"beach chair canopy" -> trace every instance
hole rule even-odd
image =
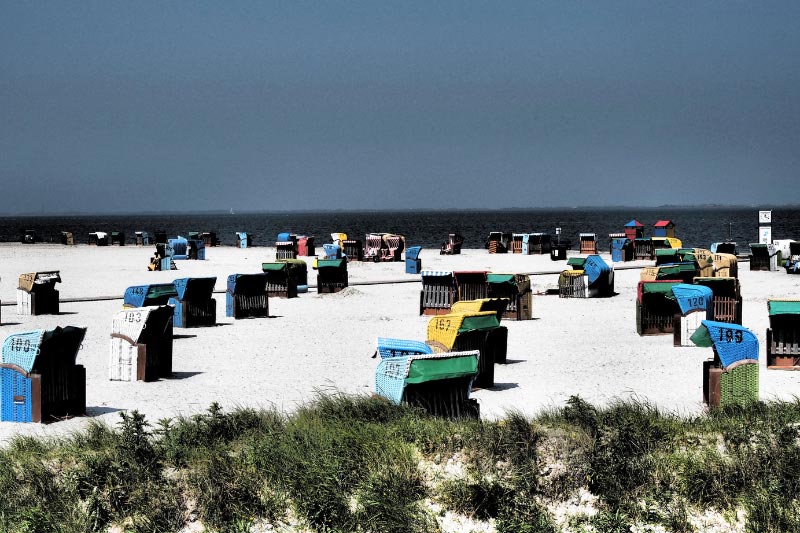
[[[173,283],[179,300],[194,301],[206,301],[212,297],[213,292],[216,281],[216,277],[199,277],[197,278],[182,278],[174,280]]]
[[[503,314],[511,301],[507,298],[485,298],[473,300],[463,300],[452,303],[451,314],[464,313],[471,313],[487,311],[492,311],[497,314],[498,322],[502,319]]]
[[[341,248],[338,244],[325,243],[327,244],[323,244],[323,248],[325,255],[325,259],[337,259],[342,257]]]
[[[266,292],[267,279],[266,274],[262,273],[244,274],[232,274],[227,277],[227,291],[233,294],[260,294]]]
[[[448,277],[452,278],[454,272],[450,271],[440,271],[424,270],[420,273],[424,283],[425,278],[439,278]]]
[[[35,286],[44,286],[53,287],[57,282],[61,282],[60,271],[48,271],[46,272],[39,272],[20,274],[18,282],[18,288],[27,292],[31,292]]]
[[[170,298],[178,296],[178,293],[174,284],[171,283],[167,284],[155,284],[135,286],[131,286],[126,289],[124,294],[123,305],[127,307],[142,307],[156,305],[163,305],[167,304]]]
[[[603,276],[607,276],[611,271],[611,267],[598,255],[590,255],[586,257],[583,267],[584,272],[586,273],[590,284],[595,282]]]
[[[641,303],[649,295],[671,300],[675,300],[676,299],[672,289],[673,286],[681,283],[677,281],[640,281],[637,288],[637,300]]]
[[[586,258],[577,256],[576,257],[572,257],[567,260],[567,266],[571,267],[575,270],[582,270],[586,260]]]
[[[11,334],[5,340],[2,347],[2,359],[0,363],[7,365],[13,365],[19,368],[27,374],[38,373],[40,369],[74,365],[87,328],[68,326],[66,327],[57,327],[52,330],[37,330]]]
[[[418,257],[421,251],[422,247],[420,246],[414,246],[407,248],[405,252],[406,254],[406,258],[416,260]]]
[[[267,263],[262,263],[262,271],[266,273],[269,272],[284,272],[288,273],[289,267],[288,263],[282,262],[271,262]]]
[[[711,303],[713,296],[712,290],[704,286],[681,283],[672,286],[672,292],[680,307],[682,313],[685,314],[695,310],[706,310]]]
[[[340,258],[338,259],[318,259],[316,268],[319,270],[322,269],[335,269],[346,268],[347,263],[345,258]]]
[[[296,239],[296,235],[294,235],[288,232],[282,232],[277,234],[277,242],[287,242]]]
[[[698,346],[705,347],[713,347],[724,368],[729,368],[737,363],[758,361],[758,339],[748,328],[735,324],[705,320],[691,337],[691,341]]]
[[[156,318],[161,330],[168,327],[171,322],[173,313],[171,308],[167,306],[146,306],[138,308],[128,308],[118,312],[112,317],[112,333],[124,335],[134,344],[144,341],[145,334],[154,337],[163,331],[148,331],[153,328],[148,328],[151,315]]]
[[[421,341],[379,337],[377,343],[378,351],[382,359],[393,357],[434,353],[432,349],[427,343]]]
[[[783,315],[800,315],[800,300],[768,300],[768,312],[770,316]]]

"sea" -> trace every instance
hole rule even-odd
[[[580,233],[596,233],[599,250],[609,250],[608,234],[623,232],[625,223],[635,219],[643,224],[645,237],[654,236],[654,224],[660,220],[671,220],[675,226],[675,234],[686,247],[709,248],[712,243],[730,240],[738,243],[740,253],[747,253],[747,244],[759,241],[759,211],[770,208],[744,207],[668,207],[655,208],[557,208],[535,209],[362,211],[211,213],[88,214],[55,216],[33,215],[0,217],[0,242],[20,242],[26,230],[35,230],[38,242],[60,243],[62,231],[72,232],[76,243],[88,243],[90,232],[123,232],[127,244],[135,243],[135,231],[146,231],[152,236],[157,230],[166,232],[168,237],[187,236],[189,232],[215,232],[222,245],[235,245],[237,231],[251,234],[253,246],[273,246],[281,232],[315,237],[316,246],[330,241],[332,232],[346,233],[349,238],[363,239],[367,233],[400,233],[406,237],[406,245],[438,250],[451,232],[464,236],[464,248],[484,248],[489,232],[528,233],[540,232],[551,234],[554,240],[578,243]],[[800,208],[784,208],[771,209],[771,230],[773,239],[800,239]]]

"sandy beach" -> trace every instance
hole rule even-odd
[[[377,360],[372,358],[378,336],[424,340],[428,318],[419,315],[420,276],[405,273],[404,263],[349,263],[350,287],[337,294],[317,294],[314,288],[294,299],[270,298],[270,318],[236,320],[225,317],[225,284],[228,274],[260,272],[261,262],[275,261],[274,247],[242,249],[230,247],[206,248],[206,261],[177,261],[178,271],[150,272],[146,268],[154,247],[101,247],[0,243],[0,340],[13,333],[71,325],[89,328],[77,359],[87,370],[87,416],[49,424],[0,423],[0,443],[16,435],[61,435],[84,427],[91,419],[117,424],[120,411],[137,409],[154,425],[161,418],[196,414],[217,401],[225,410],[240,407],[272,407],[288,411],[322,393],[372,394]],[[562,299],[544,292],[557,286],[558,273],[566,263],[550,261],[549,256],[490,254],[485,250],[464,250],[461,255],[445,256],[424,248],[421,255],[423,269],[533,273],[533,321],[503,321],[508,328],[508,364],[496,366],[494,388],[475,391],[483,417],[502,417],[509,409],[532,415],[544,409],[561,406],[573,394],[602,406],[617,398],[646,400],[665,410],[688,416],[703,412],[701,374],[702,362],[713,355],[710,348],[673,347],[671,335],[640,337],[635,330],[635,300],[640,271],[632,266],[652,266],[650,261],[615,263],[615,297],[598,299]],[[166,282],[191,276],[216,276],[217,326],[176,330],[173,348],[173,378],[146,383],[110,381],[107,375],[112,315],[122,308],[122,294],[127,286]],[[764,344],[768,325],[767,300],[774,298],[800,298],[800,277],[778,272],[751,272],[747,263],[740,263],[739,273],[743,297],[743,322],[760,340],[760,396],[763,400],[792,398],[800,394],[800,373],[765,369]],[[18,276],[24,272],[60,270],[60,315],[18,316],[15,303]],[[316,274],[309,259],[309,284],[315,285]]]

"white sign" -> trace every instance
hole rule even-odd
[[[771,211],[759,211],[759,223],[764,224],[770,224],[771,222]]]
[[[771,226],[760,226],[759,229],[759,244],[772,244],[771,231]]]

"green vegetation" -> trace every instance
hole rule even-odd
[[[0,454],[0,532],[75,532],[102,531],[175,532],[198,520],[209,531],[224,533],[257,530],[336,532],[432,532],[464,530],[463,526],[447,526],[453,516],[489,525],[496,532],[628,532],[632,526],[662,526],[667,532],[702,532],[710,520],[736,531],[779,532],[800,530],[800,402],[758,404],[715,411],[691,420],[660,412],[646,403],[622,402],[600,409],[574,396],[562,407],[530,420],[515,412],[498,421],[446,421],[375,398],[325,396],[291,414],[243,409],[227,413],[214,404],[202,415],[150,423],[138,412],[122,413],[117,427],[95,423],[79,434],[58,440],[16,438]]]

